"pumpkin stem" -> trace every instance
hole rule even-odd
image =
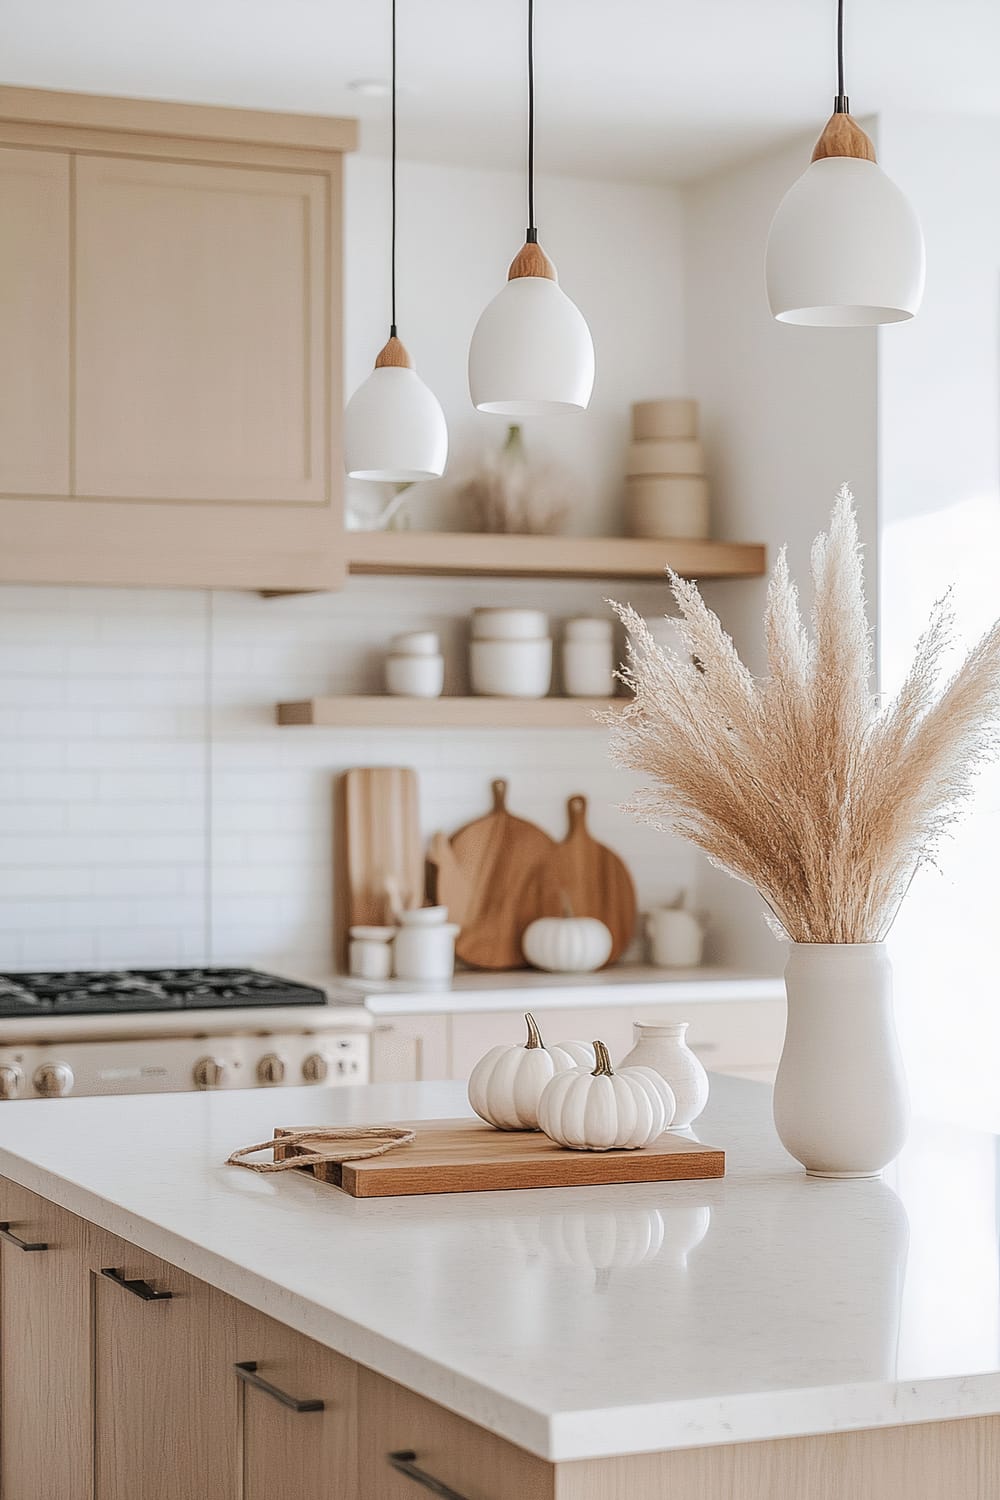
[[[596,1061],[596,1065],[591,1076],[614,1076],[614,1071],[606,1044],[600,1040],[595,1040],[593,1044]]]
[[[525,1013],[525,1019],[527,1026],[528,1039],[525,1045],[526,1050],[535,1049],[544,1049],[544,1045],[540,1031],[534,1018],[530,1013]]]

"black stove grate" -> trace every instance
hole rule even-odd
[[[319,988],[258,971],[233,968],[180,968],[174,969],[0,973],[0,1018],[150,1012],[206,1009],[325,1005],[327,995]]]

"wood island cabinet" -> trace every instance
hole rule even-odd
[[[417,1500],[428,1493],[459,1500],[756,1500],[994,1500],[1000,1464],[1000,1423],[992,1416],[561,1463],[547,1461],[291,1330],[178,1269],[16,1186],[0,1179],[0,1497],[4,1500]]]
[[[346,574],[342,526],[341,389],[341,162],[356,137],[351,121],[0,88],[0,557],[0,582],[310,589],[338,587]]]

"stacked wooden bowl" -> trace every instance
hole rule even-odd
[[[632,406],[632,441],[629,445],[626,474],[626,532],[635,537],[703,539],[709,536],[709,501],[703,451],[697,435],[698,403],[692,399],[666,398],[636,403]]]

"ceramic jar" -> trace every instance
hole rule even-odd
[[[815,1177],[875,1177],[901,1150],[909,1129],[909,1099],[893,1016],[891,966],[884,942],[868,944],[791,944],[785,974],[787,1001],[786,1035],[773,1093],[774,1123],[784,1147]]]
[[[704,1067],[685,1041],[688,1022],[657,1024],[635,1022],[633,1026],[633,1048],[619,1065],[619,1069],[639,1066],[651,1068],[666,1080],[675,1096],[676,1109],[670,1129],[687,1127],[703,1112],[709,1096],[709,1081]]]
[[[352,976],[375,981],[388,979],[391,975],[393,954],[392,944],[396,931],[394,927],[364,926],[354,926],[349,929],[348,968]]]
[[[389,694],[414,697],[433,698],[441,695],[444,682],[444,659],[440,653],[439,638],[433,631],[419,631],[393,636],[385,665],[386,687]]]
[[[396,978],[413,981],[431,982],[449,980],[454,972],[455,940],[460,930],[460,925],[446,922],[447,910],[442,907],[416,909],[400,913],[400,926],[396,933],[394,945],[394,970]]]
[[[602,617],[569,619],[565,624],[561,658],[563,691],[569,697],[612,697],[615,688],[613,622]]]
[[[701,963],[705,935],[702,923],[695,914],[681,907],[659,907],[650,910],[645,919],[645,928],[653,964],[659,967],[696,967]]]
[[[540,698],[548,694],[552,673],[552,641],[548,634],[548,617],[544,612],[530,609],[485,607],[473,610],[469,660],[471,687],[474,694],[518,698]]]

